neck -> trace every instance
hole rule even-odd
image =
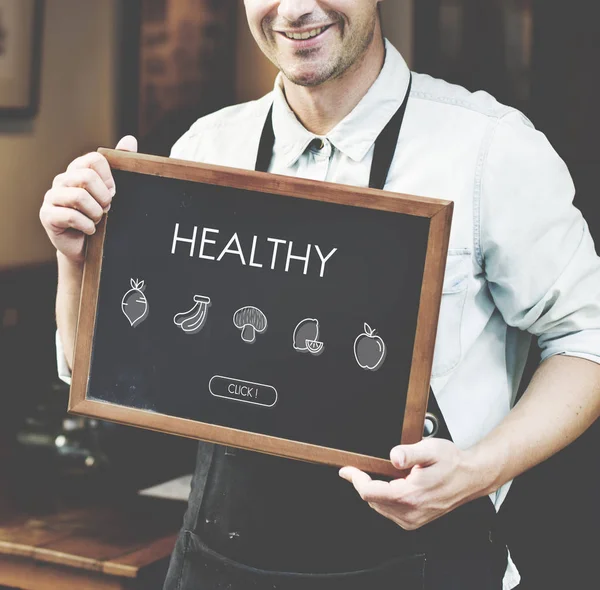
[[[377,35],[361,59],[345,71],[341,76],[314,87],[302,86],[292,83],[283,75],[283,86],[287,101],[290,107],[307,130],[317,135],[325,135],[350,113],[363,98],[377,78],[383,66],[385,55],[385,46],[381,35]]]

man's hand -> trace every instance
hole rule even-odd
[[[116,189],[114,180],[108,162],[105,157],[98,153],[89,153],[73,161],[64,173],[57,176],[54,180],[52,188],[46,193],[40,212],[40,219],[52,243],[57,250],[58,284],[56,303],[56,315],[57,325],[65,357],[69,366],[72,367],[72,363],[83,272],[84,250],[85,236],[95,233],[97,224],[109,208]],[[137,140],[131,136],[126,136],[119,141],[115,149],[129,151],[137,151]]]
[[[46,194],[40,212],[40,219],[54,247],[72,263],[83,264],[85,235],[91,235],[95,233],[97,225],[108,210],[115,192],[115,183],[108,162],[105,157],[96,152],[91,152],[72,161],[66,171],[55,178],[52,187]],[[137,152],[137,140],[131,136],[126,136],[119,141],[115,149]]]
[[[340,470],[340,476],[352,483],[362,498],[377,512],[407,530],[414,530],[434,520],[461,505],[483,494],[484,485],[469,452],[460,450],[453,442],[437,439],[426,439],[416,444],[396,446],[390,453],[391,462],[398,469],[409,473],[406,476],[389,482],[374,480],[367,474],[353,467],[345,467]]]
[[[403,445],[393,448],[389,457],[396,468],[409,473],[404,477],[388,482],[371,480],[370,476],[355,468],[345,467],[340,470],[341,477],[352,482],[362,498],[378,512],[408,530],[416,529],[469,501],[491,493],[507,482],[548,458],[569,444],[587,429],[600,415],[600,364],[590,360],[555,354],[541,363],[519,401],[498,426],[468,450],[461,450],[451,442],[437,439],[427,439],[413,445]]]

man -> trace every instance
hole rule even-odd
[[[600,263],[584,220],[572,204],[574,188],[565,166],[546,141],[521,114],[483,93],[473,93],[426,76],[411,74],[398,52],[382,38],[378,0],[245,0],[248,22],[259,47],[281,69],[273,93],[257,101],[232,107],[201,119],[173,146],[173,157],[251,169],[454,200],[455,208],[431,383],[434,402],[440,405],[443,437],[391,449],[391,462],[407,476],[382,482],[352,467],[340,469],[340,480],[332,469],[201,443],[188,509],[166,581],[166,589],[346,589],[508,590],[518,584],[518,575],[495,528],[495,515],[513,478],[569,444],[597,418],[600,407]],[[107,161],[96,153],[75,160],[47,193],[40,217],[57,251],[59,270],[57,302],[59,362],[72,358],[82,267],[84,234],[92,235],[116,190]],[[538,336],[543,361],[524,395],[512,410],[532,334]],[[127,136],[116,147],[135,151],[135,140]]]

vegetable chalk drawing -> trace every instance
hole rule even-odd
[[[144,282],[137,279],[130,279],[131,288],[124,296],[121,303],[122,311],[129,321],[132,327],[136,327],[145,320],[149,312],[149,308],[147,300],[143,292],[145,288]]]
[[[316,356],[320,355],[324,349],[324,344],[318,340],[319,334],[319,320],[312,318],[307,318],[298,323],[294,331],[293,338],[293,346],[295,350],[302,352],[307,352],[307,351]]]
[[[194,306],[186,312],[179,313],[174,316],[174,323],[181,328],[184,333],[189,334],[195,334],[202,330],[206,320],[208,311],[211,301],[209,297],[200,295],[193,296]]]
[[[264,333],[267,329],[267,319],[263,312],[257,308],[252,306],[248,306],[239,309],[234,313],[233,322],[236,327],[241,330],[241,337],[244,342],[253,344],[256,338],[256,333]]]
[[[387,352],[385,344],[381,337],[375,334],[375,331],[366,322],[364,325],[364,332],[357,337],[354,343],[354,353],[356,361],[361,368],[366,370],[377,371],[382,365],[385,359]]]

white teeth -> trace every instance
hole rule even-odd
[[[322,33],[325,29],[325,27],[321,27],[313,30],[302,33],[290,33],[286,32],[285,34],[288,38],[298,40],[303,40],[311,38],[316,36]]]

